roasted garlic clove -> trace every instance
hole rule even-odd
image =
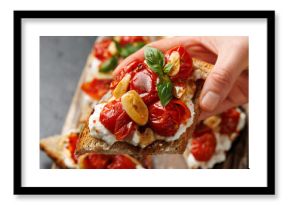
[[[212,116],[207,118],[202,122],[209,127],[214,130],[218,130],[217,129],[221,121],[221,118],[218,116]]]
[[[178,52],[177,51],[173,51],[170,56],[169,58],[169,62],[167,63],[171,63],[173,65],[169,73],[168,74],[169,76],[173,76],[177,75],[180,69],[180,56]]]
[[[135,90],[130,90],[121,97],[121,100],[122,106],[125,111],[133,121],[137,123],[139,125],[144,125],[147,123],[148,119],[148,109],[146,105],[142,99],[139,95]]]
[[[131,78],[130,74],[126,74],[123,78],[118,84],[114,90],[113,92],[113,96],[117,99],[121,97],[122,95],[126,93],[130,82],[130,78]]]

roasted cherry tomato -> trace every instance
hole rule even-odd
[[[136,165],[132,160],[127,157],[123,155],[115,155],[112,162],[106,167],[109,169],[136,169]]]
[[[149,105],[159,100],[159,99],[156,86],[157,76],[154,72],[149,69],[144,63],[140,63],[142,64],[139,64],[138,68],[133,71],[131,75],[130,88],[130,90],[134,90],[138,93],[139,93],[146,105]]]
[[[113,161],[113,155],[94,154],[93,154],[88,154],[83,160],[83,167],[87,169],[106,169],[109,164]]]
[[[114,100],[106,104],[101,112],[100,117],[100,122],[109,130],[115,135],[117,140],[123,140],[127,137],[130,136],[137,127],[136,125],[122,108],[122,105],[120,99],[116,100]]]
[[[221,134],[225,134],[228,135],[237,131],[237,126],[239,121],[240,115],[240,113],[234,108],[232,108],[221,114],[221,131],[220,129]]]
[[[149,125],[153,130],[153,131],[162,136],[173,136],[179,128],[180,124],[190,117],[190,111],[184,103],[180,100],[172,99],[164,108],[159,101],[153,104],[149,107]]]
[[[100,42],[95,43],[93,50],[94,56],[100,60],[100,61],[104,61],[111,57],[112,56],[109,50],[108,49],[108,48],[112,41],[111,39],[105,39]]]
[[[130,43],[139,42],[146,42],[146,39],[142,36],[120,36],[119,44],[122,46]]]
[[[71,133],[68,138],[68,142],[66,146],[66,150],[67,149],[70,151],[71,157],[76,164],[77,162],[77,158],[75,154],[75,151],[78,138],[78,134],[76,133]]]
[[[180,57],[180,68],[178,73],[174,76],[170,77],[173,81],[183,81],[187,79],[191,76],[193,72],[192,59],[189,54],[185,49],[185,48],[181,46],[177,46],[169,50],[165,53],[165,58],[167,63],[168,62],[170,56],[173,51],[177,51],[179,53]]]
[[[144,66],[144,63],[140,62],[142,61],[136,60],[132,62],[123,67],[115,78],[113,82],[111,83],[110,88],[113,89],[117,86],[117,85],[123,78],[127,73],[131,73],[131,72],[139,67],[139,66],[142,67]]]
[[[111,80],[107,79],[98,79],[94,78],[91,82],[86,82],[81,85],[81,89],[88,95],[95,100],[99,100],[103,95],[107,93],[110,87]]]
[[[83,160],[83,168],[88,169],[134,169],[136,168],[136,164],[129,159],[129,158],[123,155],[115,155],[95,154],[88,154]]]
[[[191,147],[191,152],[197,161],[206,161],[210,160],[210,159],[214,153],[216,148],[216,139],[214,134],[212,130],[209,128],[205,126],[202,126],[202,128],[197,128],[197,129],[193,134],[192,142]]]

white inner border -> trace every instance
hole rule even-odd
[[[265,187],[267,183],[267,128],[266,124],[267,114],[267,81],[266,77],[267,65],[266,61],[267,41],[267,28],[266,19],[141,19],[62,19],[22,19],[22,78],[23,82],[22,89],[23,94],[22,115],[22,186],[37,186],[41,187],[60,186],[81,186],[85,187],[104,186],[165,186],[212,187],[219,186],[242,187],[249,186]],[[250,114],[249,119],[249,169],[223,170],[166,170],[162,169],[156,170],[74,170],[40,169],[39,164],[39,95],[39,36],[113,36],[115,35],[182,36],[249,36],[250,46],[250,69],[249,110]]]

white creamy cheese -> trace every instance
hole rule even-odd
[[[240,114],[240,118],[237,126],[237,130],[239,131],[243,129],[245,125],[246,121],[246,115],[243,111],[242,113],[241,111],[238,107],[237,110]]]
[[[216,164],[225,161],[226,157],[226,151],[230,150],[232,144],[232,140],[230,139],[234,139],[238,134],[239,133],[232,133],[232,136],[222,135],[218,132],[214,132],[216,139],[217,145],[216,143],[216,148],[215,152],[211,158],[210,160],[206,161],[205,162],[196,160],[194,156],[192,154],[190,150],[191,150],[191,139],[189,142],[188,147],[189,151],[186,151],[185,159],[189,168],[199,168],[199,167],[204,169],[211,168]],[[240,114],[240,118],[237,126],[237,130],[238,132],[242,129],[244,128],[246,121],[246,114],[243,112],[238,108],[236,109]]]
[[[188,167],[193,168],[195,169],[200,167],[201,168],[206,169],[211,168],[217,163],[223,162],[225,160],[225,156],[226,157],[224,152],[216,152],[209,161],[204,162],[198,161],[196,160],[192,154],[189,154],[187,158],[187,161]]]
[[[71,157],[71,154],[70,153],[66,148],[64,152],[63,151],[63,156],[64,164],[65,164],[67,168],[77,168],[77,164],[75,163]]]
[[[90,116],[89,121],[89,127],[91,136],[96,137],[105,141],[107,144],[112,145],[116,140],[115,136],[100,122],[99,118],[102,110],[105,105],[105,103],[99,103],[101,104],[96,104],[94,107],[94,111],[92,115]]]
[[[136,164],[136,169],[144,169],[144,167],[142,165],[138,164],[137,166]]]

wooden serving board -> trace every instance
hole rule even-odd
[[[80,89],[82,83],[86,82],[89,74],[89,66],[93,57],[90,55],[87,60],[86,64],[81,75],[73,98],[62,129],[62,134],[65,134],[74,129],[79,128],[83,117],[87,114],[90,108],[86,106],[85,100],[86,96]],[[236,139],[231,148],[228,152],[226,161],[215,166],[214,168],[223,169],[244,169],[248,168],[248,129],[246,124],[245,129],[241,132],[240,136]],[[168,168],[187,169],[186,163],[182,155],[171,155],[168,154],[164,155],[153,156],[153,168],[160,168],[158,169]],[[98,37],[97,41],[101,40],[106,37]]]

